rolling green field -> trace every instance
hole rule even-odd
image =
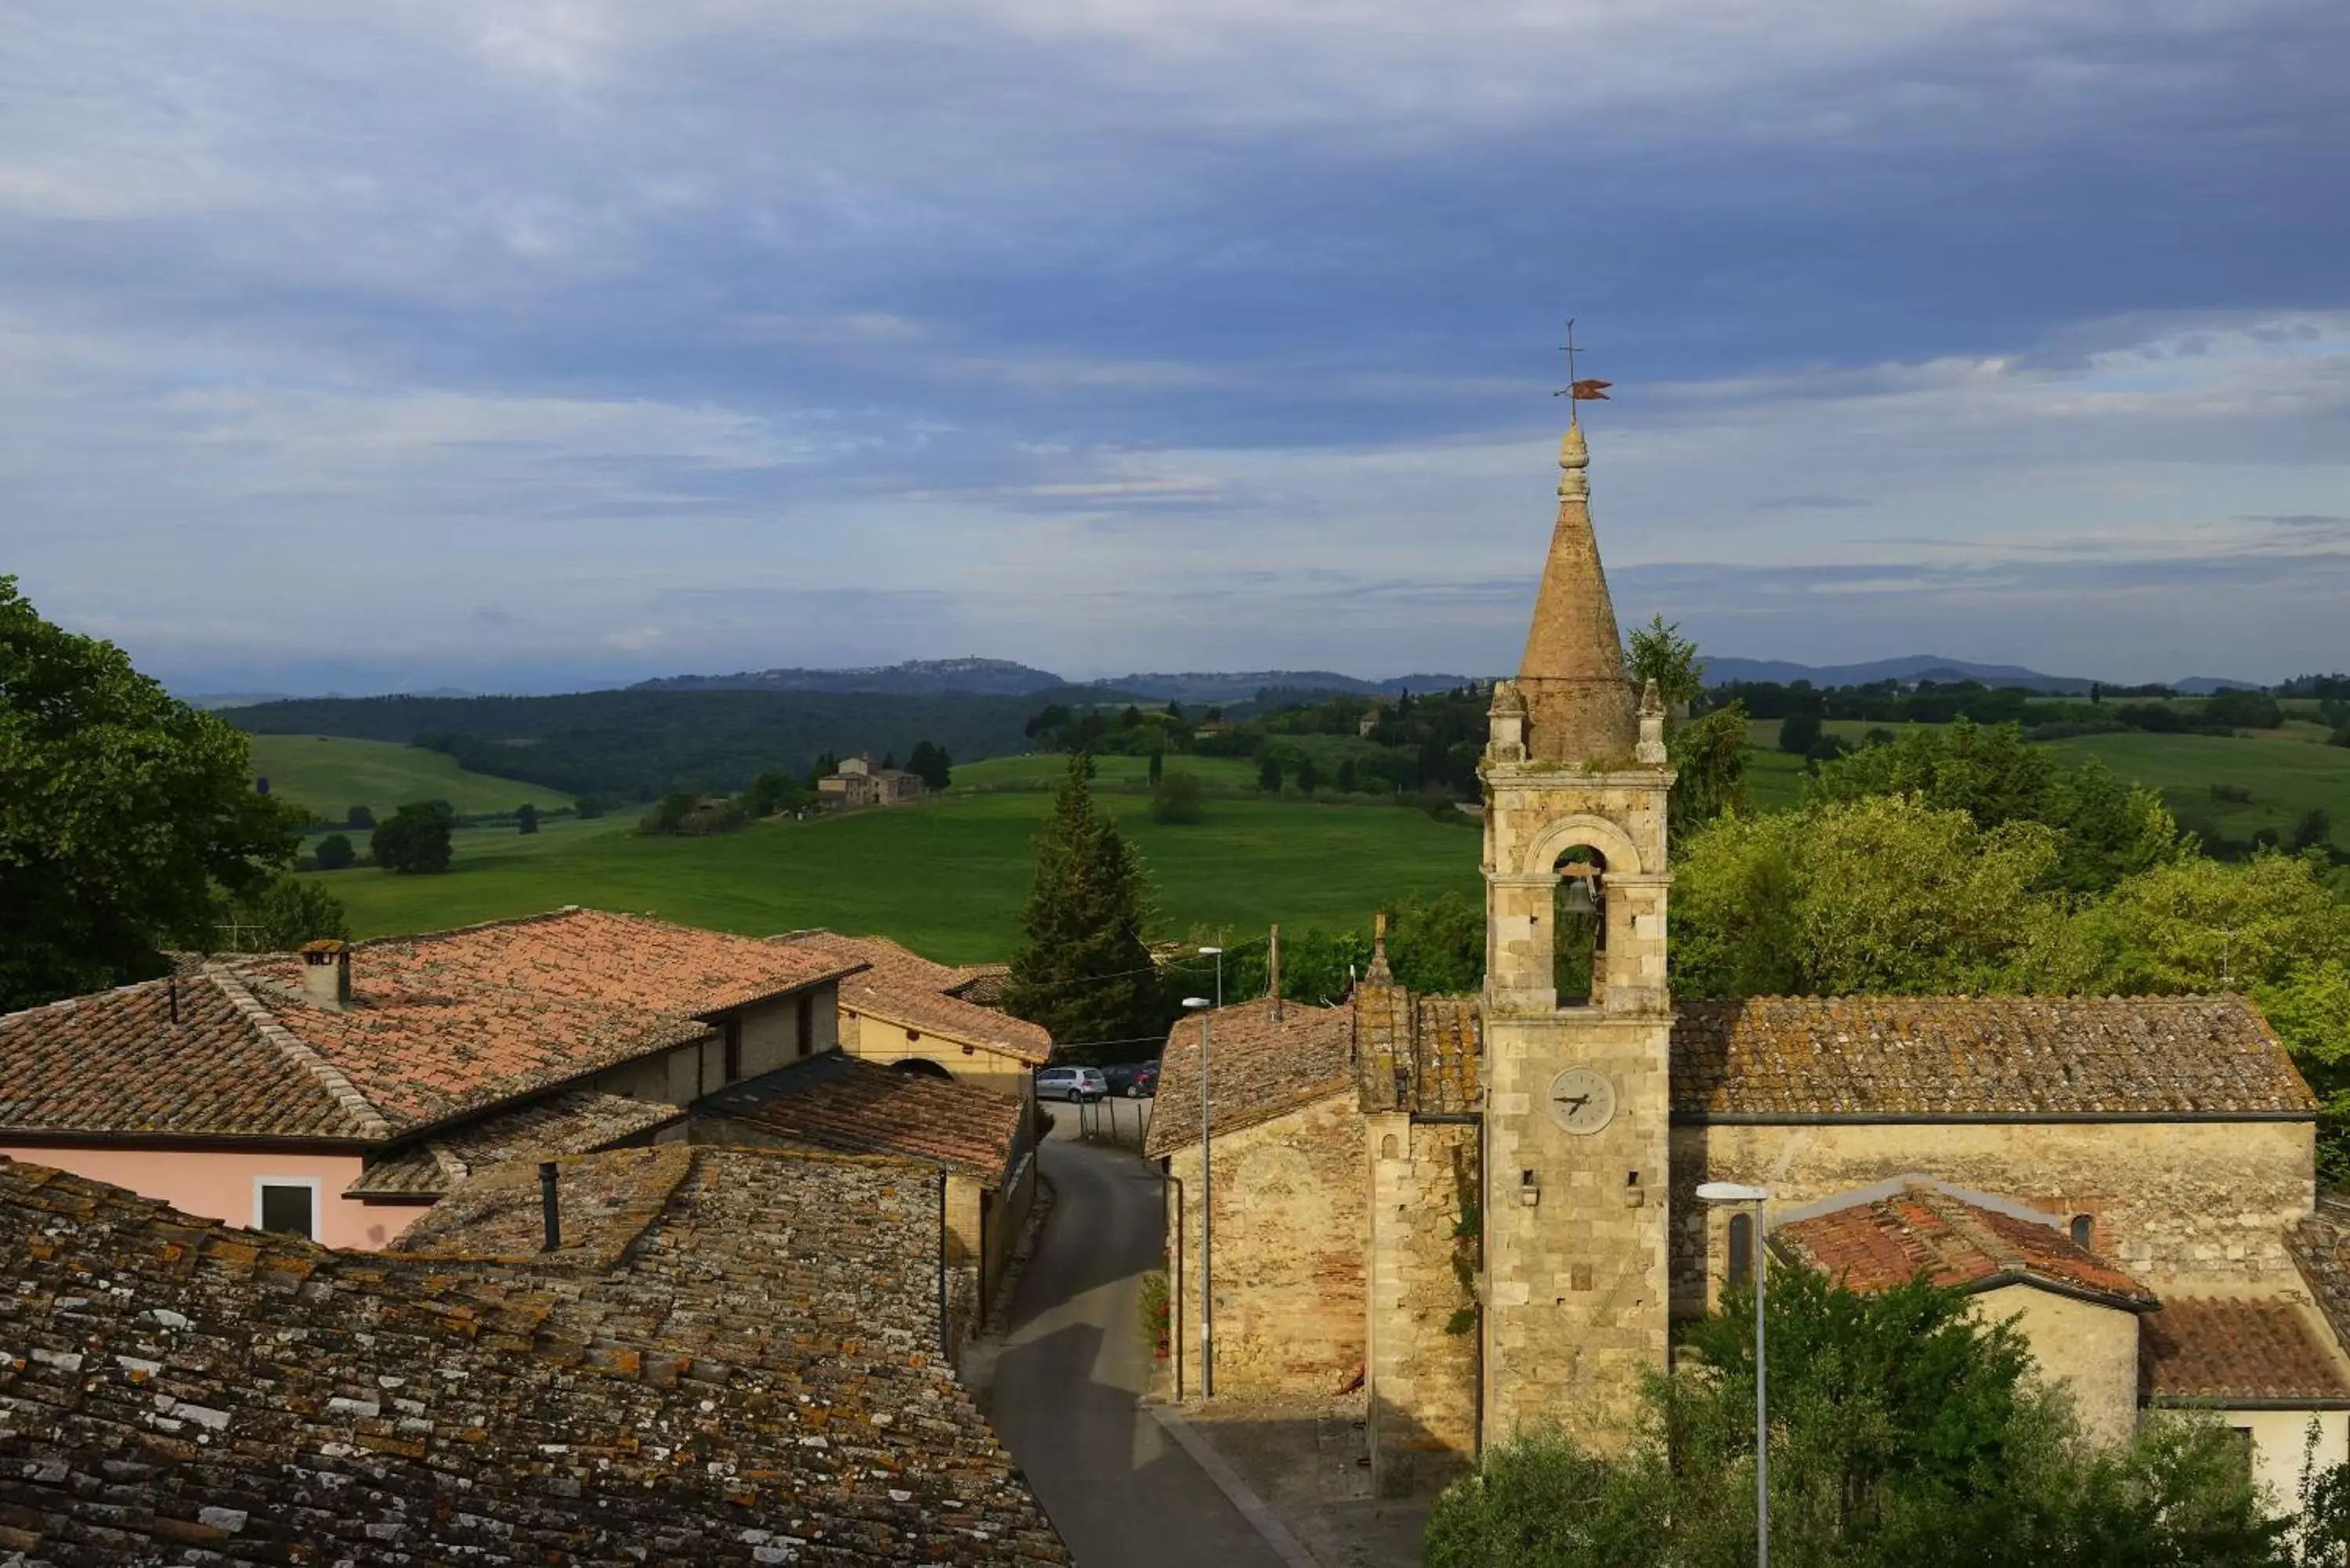
[[[572,797],[547,788],[466,771],[443,753],[393,742],[325,736],[258,734],[249,736],[255,773],[269,780],[272,795],[304,805],[324,819],[340,821],[352,805],[366,805],[382,820],[403,803],[444,799],[461,815],[509,811],[527,801],[544,810],[572,805]]]
[[[1017,918],[1033,874],[1033,842],[1053,798],[1044,788],[980,790],[990,777],[983,764],[956,771],[958,784],[975,774],[971,792],[910,805],[797,822],[775,821],[714,838],[640,837],[629,817],[551,823],[534,837],[488,827],[458,832],[452,869],[443,876],[401,877],[369,867],[315,875],[345,903],[357,935],[430,929],[577,904],[647,913],[697,925],[761,935],[813,925],[891,936],[943,962],[1003,959],[1017,942]],[[1211,800],[1203,823],[1176,827],[1152,823],[1141,794],[1106,787],[1103,798],[1144,857],[1160,900],[1152,936],[1181,937],[1195,928],[1253,931],[1274,920],[1299,926],[1367,925],[1373,909],[1398,897],[1479,891],[1479,831],[1388,804],[1347,805],[1241,798]],[[1042,776],[1057,781],[1063,759],[1003,759],[999,782],[1024,775],[1017,763],[1042,761]]]

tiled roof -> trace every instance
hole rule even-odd
[[[2315,1101],[2257,1008],[2241,996],[2112,998],[1921,997],[1770,998],[1680,1004],[1671,1032],[1672,1087],[1676,1116],[2149,1115],[2153,1116],[2314,1115]]]
[[[1774,1249],[1860,1292],[1895,1288],[1923,1273],[1937,1285],[1974,1291],[2021,1282],[2095,1295],[2125,1310],[2149,1310],[2157,1299],[2144,1284],[2075,1244],[2060,1229],[1972,1203],[1927,1184],[1912,1183],[1898,1193],[1779,1224],[1770,1234]]]
[[[993,1008],[1000,1007],[1010,970],[1009,963],[998,962],[966,966],[959,971],[961,976],[951,989],[952,993],[978,1005]]]
[[[821,954],[839,963],[867,966],[842,982],[843,1006],[1039,1064],[1050,1060],[1053,1041],[1044,1028],[983,1005],[957,992],[978,978],[970,971],[938,964],[884,937],[847,937],[828,930],[796,931],[773,940],[778,943]]]
[[[1349,1004],[1324,1008],[1286,1002],[1276,1023],[1270,998],[1213,1010],[1209,1080],[1214,1130],[1220,1133],[1253,1127],[1355,1086],[1351,1053],[1353,1007]],[[1193,1014],[1173,1023],[1160,1058],[1161,1072],[1144,1152],[1155,1158],[1199,1139],[1201,1019]]]
[[[719,1092],[702,1102],[701,1111],[743,1122],[764,1134],[810,1147],[855,1153],[888,1154],[938,1160],[992,1183],[1003,1176],[1019,1133],[1023,1104],[1015,1098],[967,1085],[905,1072],[837,1052],[827,1052]]]
[[[1474,996],[1418,996],[1390,982],[1367,981],[1357,986],[1353,998],[1353,1054],[1360,1107],[1367,1112],[1403,1110],[1420,1115],[1461,1115],[1474,1112],[1482,1104],[1478,1073],[1482,1018]]]
[[[2339,1343],[2350,1346],[2350,1198],[2321,1191],[2312,1211],[2286,1239],[2294,1261]]]
[[[276,1044],[239,1000],[240,987],[202,972],[153,981],[0,1016],[0,1132],[359,1139],[379,1136],[317,1076]]]
[[[361,1177],[344,1190],[347,1197],[438,1197],[474,1170],[509,1159],[536,1159],[607,1149],[683,1120],[686,1113],[679,1107],[584,1089],[577,1089],[452,1127],[368,1164]]]
[[[574,1192],[609,1160],[645,1179],[613,1183],[629,1241],[525,1262],[336,1252],[297,1239],[233,1231],[103,1185],[21,1164],[0,1164],[0,1544],[35,1563],[332,1560],[364,1565],[430,1562],[861,1565],[933,1563],[979,1568],[1067,1562],[1051,1526],[937,1351],[938,1188],[930,1172],[902,1164],[680,1147],[566,1162]]]
[[[2350,1400],[2350,1378],[2345,1376],[2338,1348],[2324,1343],[2319,1327],[2301,1303],[2285,1298],[2217,1298],[2168,1297],[2159,1311],[2141,1319],[2139,1335],[2142,1397],[2149,1402]]]

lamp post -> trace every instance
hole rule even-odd
[[[1755,1230],[1752,1260],[1755,1291],[1755,1330],[1756,1388],[1758,1568],[1769,1568],[1768,1442],[1764,1301],[1767,1258],[1763,1231],[1763,1207],[1770,1194],[1764,1188],[1739,1183],[1716,1181],[1700,1184],[1695,1196],[1708,1204],[1751,1203],[1754,1206]]]
[[[1200,1066],[1201,1133],[1201,1169],[1200,1175],[1200,1336],[1201,1386],[1202,1400],[1212,1397],[1211,1222],[1210,1154],[1211,1118],[1209,1084],[1211,1034],[1211,1003],[1207,997],[1185,997],[1182,1007],[1199,1013],[1201,1025]]]

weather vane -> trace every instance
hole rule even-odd
[[[1554,391],[1554,396],[1568,396],[1571,400],[1570,425],[1576,424],[1578,412],[1572,405],[1584,400],[1608,400],[1607,389],[1614,383],[1601,379],[1576,379],[1576,356],[1580,352],[1575,341],[1574,333],[1575,318],[1568,318],[1566,325],[1566,340],[1561,350],[1568,358],[1570,385]]]

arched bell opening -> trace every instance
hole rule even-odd
[[[1557,880],[1554,895],[1553,925],[1553,981],[1558,1006],[1596,1005],[1603,998],[1607,945],[1606,857],[1589,846],[1574,846],[1561,854],[1554,868]]]

